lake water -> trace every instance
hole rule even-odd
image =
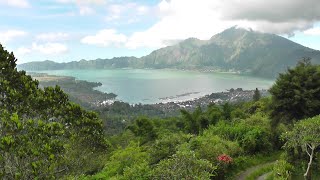
[[[156,70],[134,69],[117,69],[113,70],[62,70],[40,71],[41,72],[53,75],[57,75],[72,76],[79,80],[84,80],[94,82],[101,82],[103,85],[95,89],[108,93],[112,92],[118,95],[117,99],[130,103],[143,103],[143,104],[164,102],[173,101],[179,101],[188,100],[216,92],[226,91],[231,88],[242,88],[246,90],[249,90],[257,88],[262,89],[267,89],[271,87],[274,81],[272,80],[248,76],[244,76],[236,74],[220,73],[207,72],[209,73],[172,70]]]

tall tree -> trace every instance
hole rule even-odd
[[[260,91],[259,91],[257,87],[254,92],[253,99],[253,101],[259,101],[261,97]]]
[[[227,103],[223,104],[222,108],[223,112],[223,115],[225,119],[226,120],[230,121],[231,119],[232,106],[228,103],[230,102],[225,102]]]
[[[294,121],[314,116],[320,114],[320,65],[311,65],[310,59],[305,59],[300,61],[295,68],[289,69],[285,74],[280,74],[274,85],[271,87],[270,92],[272,95],[272,112],[273,124],[276,125],[281,121],[289,123],[293,123]]]
[[[188,112],[187,110],[183,109],[180,110],[180,112],[184,121],[185,125],[185,129],[188,133],[195,134],[195,135],[199,134],[200,130],[201,130],[201,126],[200,122],[202,118],[202,109],[199,107],[198,107],[192,112]]]
[[[85,111],[77,105],[70,103],[66,94],[58,87],[50,87],[42,89],[38,87],[38,81],[34,80],[24,71],[18,71],[16,67],[16,59],[13,54],[6,51],[0,44],[0,147],[0,178],[9,179],[20,179],[55,178],[61,176],[61,173],[73,166],[72,161],[57,161],[61,158],[70,158],[63,155],[65,154],[64,148],[69,147],[70,150],[74,150],[73,145],[78,144],[83,149],[90,149],[90,152],[106,148],[103,133],[103,126],[102,122],[95,113]]]

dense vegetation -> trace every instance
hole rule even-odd
[[[295,43],[285,38],[272,34],[266,34],[233,27],[213,36],[210,40],[201,40],[194,38],[190,38],[177,44],[156,50],[150,54],[141,58],[129,57],[122,57],[110,59],[99,59],[90,61],[82,60],[78,62],[61,63],[57,63],[50,61],[26,63],[19,66],[19,68],[30,71],[41,70],[68,69],[97,69],[120,68],[149,68],[160,69],[164,68],[183,69],[188,69],[206,71],[232,71],[251,74],[262,77],[275,78],[280,72],[284,72],[287,67],[293,67],[302,57],[311,57],[313,62],[320,65],[320,51],[314,50]]]
[[[300,177],[311,179],[320,171],[319,161],[320,131],[319,101],[320,87],[319,81],[320,67],[312,64],[308,61],[302,61],[295,67],[280,75],[270,92],[272,96],[261,99],[257,90],[252,101],[232,104],[228,103],[221,105],[211,104],[204,109],[198,106],[193,112],[182,109],[179,116],[164,118],[138,117],[132,123],[128,123],[122,132],[114,135],[108,134],[103,127],[103,123],[94,112],[85,111],[79,106],[70,102],[67,96],[58,86],[54,87],[39,88],[39,84],[23,71],[17,71],[15,58],[13,54],[6,51],[0,45],[0,179],[7,179],[156,179],[233,179],[250,166],[272,162],[260,172],[270,172],[269,179],[286,179]]]
[[[6,51],[0,45],[0,152],[0,179],[50,179],[62,177],[73,174],[86,173],[93,173],[99,165],[93,164],[91,158],[97,158],[106,154],[108,149],[108,145],[105,139],[103,131],[103,124],[94,112],[89,112],[84,110],[79,106],[69,102],[67,95],[58,87],[48,87],[41,90],[38,86],[38,82],[34,80],[23,71],[17,71],[16,66],[16,60],[13,54]]]

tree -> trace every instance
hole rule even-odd
[[[254,100],[255,102],[260,100],[261,96],[260,92],[257,87],[254,92],[253,98],[253,102]]]
[[[300,121],[295,124],[293,130],[289,132],[283,134],[282,137],[283,139],[287,140],[287,141],[284,146],[284,147],[289,148],[302,148],[306,153],[309,157],[309,162],[308,162],[306,171],[304,175],[305,179],[311,179],[311,168],[313,160],[315,157],[317,152],[316,149],[320,147],[320,115],[319,115],[312,118],[305,119]]]
[[[149,141],[154,140],[157,136],[153,122],[149,119],[145,117],[141,117],[141,118],[136,119],[133,125],[132,125],[127,128],[132,131],[135,135],[141,138],[142,143],[145,143]]]
[[[208,118],[204,116],[201,108],[199,107],[198,107],[191,113],[187,111],[188,110],[183,109],[180,111],[183,119],[185,122],[185,128],[187,132],[195,135],[199,134],[201,130],[208,127],[210,122],[209,122]]]
[[[220,120],[222,119],[223,115],[223,113],[220,107],[213,103],[211,104],[210,105],[209,103],[208,108],[206,113],[210,120],[210,124],[215,124]]]
[[[65,147],[72,151],[77,147],[89,149],[91,153],[106,150],[106,142],[104,139],[103,126],[102,122],[95,113],[86,111],[77,105],[70,102],[67,95],[58,86],[40,89],[38,81],[34,80],[24,71],[18,71],[16,67],[16,59],[13,54],[6,51],[0,44],[0,147],[0,178],[9,179],[31,179],[54,178],[61,177],[66,170],[70,171],[76,156],[72,158],[65,156]]]
[[[222,108],[223,110],[223,115],[225,119],[226,120],[230,121],[231,119],[232,106],[227,102],[228,103],[223,104]]]
[[[314,116],[320,114],[320,69],[319,65],[312,65],[309,58],[304,60],[299,62],[295,68],[289,69],[285,74],[280,74],[274,85],[269,90],[272,95],[272,104],[271,102],[272,111],[271,115],[273,120],[273,125],[277,125],[281,121],[288,123],[294,123],[294,121]]]
[[[52,179],[65,170],[64,168],[58,165],[63,158],[63,154],[64,152],[62,134],[65,132],[62,124],[55,122],[47,122],[40,120],[25,120],[17,115],[16,113],[12,115],[5,111],[0,111],[0,179]]]

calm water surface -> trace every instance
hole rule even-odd
[[[235,74],[219,73],[214,73],[192,72],[188,71],[166,70],[124,69],[117,69],[115,70],[62,70],[40,71],[41,72],[53,75],[57,75],[72,76],[79,80],[84,80],[94,82],[101,82],[102,86],[95,88],[98,90],[109,93],[111,92],[118,95],[117,99],[125,102],[134,103],[141,103],[145,104],[149,103],[153,103],[188,100],[216,92],[226,91],[227,89],[234,88],[253,89],[257,88],[262,89],[268,89],[273,84],[273,80],[266,79],[249,76],[243,76]]]

